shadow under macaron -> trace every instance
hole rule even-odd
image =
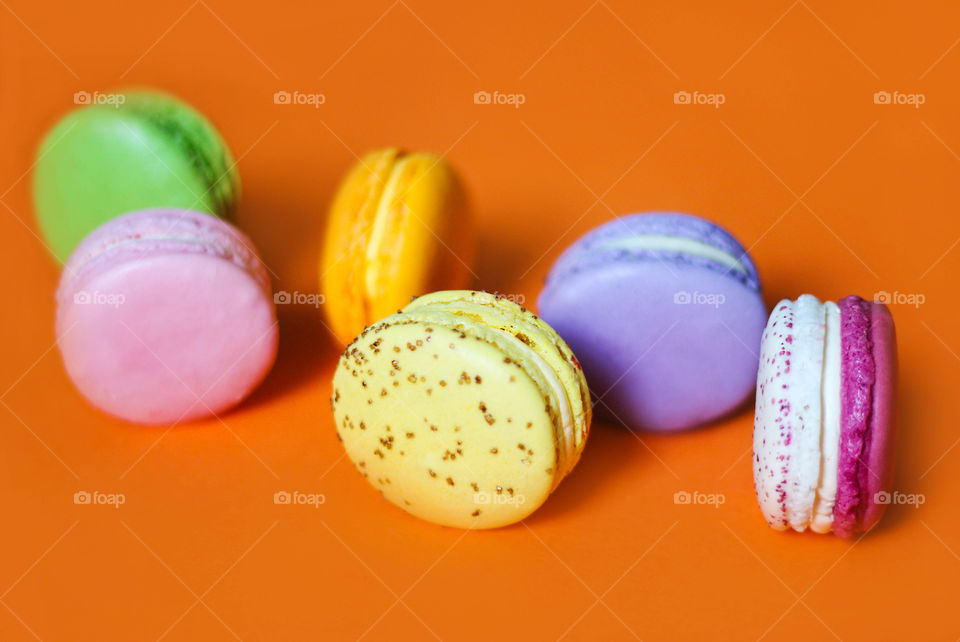
[[[602,403],[593,398],[594,421],[605,422],[612,427],[627,432],[632,432],[643,437],[682,435],[697,432],[706,431],[726,424],[731,420],[741,417],[749,417],[751,427],[755,410],[756,390],[751,390],[749,394],[740,402],[729,410],[719,415],[704,421],[680,428],[660,429],[651,428],[641,425],[632,426],[628,424]]]
[[[279,346],[276,362],[262,383],[239,407],[249,407],[273,401],[306,386],[315,386],[335,362],[345,348],[325,327],[321,309],[305,305],[277,305],[279,331]],[[322,383],[324,402],[322,407],[326,407],[326,398],[329,394],[328,383],[325,379]]]
[[[607,421],[595,422],[591,427],[591,432],[579,462],[540,508],[523,521],[532,525],[558,519],[577,510],[580,506],[595,503],[598,495],[618,492],[621,482],[619,472],[637,466],[651,465],[653,457],[647,449],[641,449],[639,458],[634,442],[637,437]],[[515,528],[519,526],[515,524],[507,528]]]

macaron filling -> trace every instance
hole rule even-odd
[[[747,276],[750,270],[741,262],[740,258],[717,247],[688,237],[664,235],[641,235],[605,241],[597,245],[596,251],[619,250],[673,253],[696,257],[717,263],[728,269]]]
[[[834,302],[825,302],[824,306],[825,312],[825,332],[821,394],[822,419],[820,441],[820,478],[809,527],[816,533],[830,533],[833,521],[833,512],[837,491],[837,465],[840,445],[841,403],[840,395],[841,367],[841,351],[840,310]]]
[[[825,338],[825,309],[823,304],[813,296],[805,295],[798,298],[795,304],[796,320],[792,344],[795,357],[789,362],[793,376],[792,383],[786,393],[791,403],[787,426],[791,433],[792,455],[790,473],[792,477],[787,498],[788,519],[793,530],[802,531],[808,527],[811,518],[821,471],[820,444],[822,429],[823,361]]]
[[[393,150],[389,165],[379,172],[375,171],[372,178],[377,184],[370,194],[370,201],[364,206],[372,208],[373,214],[368,240],[365,250],[365,268],[363,272],[365,276],[365,295],[369,297],[376,293],[383,278],[383,271],[388,269],[388,264],[381,260],[388,240],[395,242],[399,240],[393,233],[398,227],[399,218],[410,214],[402,203],[403,191],[410,187],[402,180],[410,163],[410,157],[400,150]]]
[[[698,217],[675,213],[642,213],[619,217],[589,232],[564,251],[547,276],[547,289],[556,286],[572,275],[606,266],[612,262],[650,260],[707,267],[723,273],[755,290],[760,291],[759,277],[748,253],[738,241],[724,229]]]

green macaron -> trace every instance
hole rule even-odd
[[[40,229],[51,251],[62,263],[86,234],[106,221],[130,211],[160,207],[191,209],[228,218],[239,196],[239,178],[232,155],[224,141],[209,121],[194,109],[174,97],[153,90],[138,90],[112,94],[113,100],[87,105],[70,112],[53,128],[40,145],[36,161],[33,186],[35,206]]]

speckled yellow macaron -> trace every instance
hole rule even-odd
[[[520,521],[539,507],[578,461],[588,436],[591,414],[589,393],[581,368],[566,343],[542,320],[513,302],[483,291],[442,291],[421,296],[396,313],[367,328],[341,355],[333,380],[332,406],[338,435],[356,468],[385,498],[415,516],[438,524],[466,528],[492,528]]]
[[[324,309],[332,330],[346,344],[365,327],[402,307],[413,297],[434,290],[466,286],[473,252],[472,229],[464,190],[458,177],[448,163],[435,155],[392,148],[369,152],[351,168],[338,188],[330,209],[320,268],[321,287],[326,299]]]

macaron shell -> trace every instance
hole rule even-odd
[[[403,307],[413,297],[433,290],[464,286],[469,278],[469,265],[472,260],[472,231],[465,194],[457,176],[446,162],[433,155],[421,153],[406,154],[396,148],[367,153],[348,173],[338,190],[331,207],[320,270],[322,287],[326,296],[325,309],[333,332],[344,342],[350,341],[366,326]]]
[[[480,322],[475,322],[468,318],[429,306],[424,309],[411,309],[409,305],[403,312],[404,322],[414,321],[430,327],[442,326],[466,338],[478,340],[491,346],[500,352],[504,364],[519,366],[536,385],[547,413],[551,418],[553,430],[553,440],[557,454],[553,468],[554,481],[553,486],[557,486],[579,457],[579,450],[576,444],[576,435],[579,431],[569,403],[569,395],[555,372],[536,350],[512,336]]]
[[[741,279],[752,288],[759,289],[759,279],[752,259],[743,247],[731,234],[721,227],[699,217],[677,213],[652,212],[622,216],[596,228],[582,237],[562,254],[552,269],[547,281],[561,279],[569,272],[581,271],[595,264],[614,260],[620,255],[645,256],[656,260],[685,261],[726,273],[733,278]],[[744,270],[743,274],[708,260],[674,251],[643,251],[603,250],[605,246],[635,237],[664,236],[695,241],[725,253],[740,263]]]
[[[879,493],[891,493],[895,466],[896,432],[895,403],[898,373],[896,337],[893,319],[885,304],[873,302],[871,306],[871,319],[870,332],[876,376],[874,384],[865,465],[861,467],[860,480],[862,498],[861,505],[862,510],[858,511],[858,531],[868,531],[877,524],[887,508],[887,502],[878,502]]]
[[[759,341],[767,317],[759,292],[726,273],[685,261],[625,256],[571,272],[560,278],[550,279],[537,304],[540,316],[561,335],[578,357],[597,403],[597,411],[625,423],[628,427],[664,431],[687,428],[707,422],[735,409],[751,394],[756,383]]]
[[[240,196],[240,176],[229,148],[214,126],[200,113],[187,104],[170,95],[155,91],[144,90],[126,92],[123,109],[137,114],[153,127],[165,134],[180,147],[184,156],[191,159],[194,169],[201,174],[207,187],[203,196],[212,198],[214,211],[218,216],[229,217]]]
[[[465,193],[451,167],[443,160],[430,154],[415,153],[399,158],[385,187],[367,251],[366,269],[368,312],[374,320],[382,318],[408,303],[411,296],[464,286],[469,278],[468,264],[472,261],[471,226]]]
[[[400,152],[396,148],[368,153],[351,168],[339,186],[330,209],[320,266],[320,284],[326,297],[325,312],[333,332],[345,343],[353,339],[368,323],[368,314],[365,299],[365,273],[366,249],[377,210],[389,172]]]
[[[841,425],[837,497],[834,509],[833,532],[842,537],[852,537],[858,530],[858,517],[864,509],[866,487],[861,487],[861,482],[867,473],[866,466],[871,415],[873,404],[873,391],[876,375],[870,332],[872,304],[856,296],[850,296],[838,301],[841,312],[842,369],[841,374]]]
[[[210,184],[210,168],[203,169],[203,162],[184,145],[186,133],[173,128],[157,127],[157,121],[145,117],[143,109],[97,105],[70,112],[49,134],[40,147],[34,177],[33,191],[39,226],[53,253],[62,263],[86,234],[101,224],[124,213],[152,207],[172,207],[192,209],[214,214],[226,214],[229,208],[223,198],[224,186],[236,183],[235,172],[219,179],[217,188]],[[156,98],[164,102],[166,109],[189,109],[179,103],[166,103],[168,99]],[[232,165],[227,147],[223,144],[220,154],[227,166]]]
[[[763,333],[760,354],[753,438],[753,461],[754,485],[760,508],[768,525],[777,530],[785,530],[789,527],[788,508],[788,493],[791,487],[791,463],[796,446],[792,439],[788,417],[793,405],[787,395],[790,391],[791,367],[793,356],[793,332],[796,325],[795,303],[785,298],[774,307]]]
[[[836,472],[839,435],[838,419],[840,402],[839,311],[833,302],[821,303],[815,296],[804,294],[795,301],[784,299],[775,306],[763,334],[758,377],[754,431],[754,482],[760,508],[769,525],[780,531],[789,526],[800,533],[811,527],[818,532],[830,531],[837,479],[825,469],[828,465]]]
[[[547,324],[533,313],[505,298],[485,292],[460,290],[435,292],[419,297],[404,309],[408,312],[424,307],[441,310],[475,319],[492,328],[508,333],[536,352],[551,368],[562,383],[574,416],[575,428],[575,446],[579,449],[587,439],[592,413],[589,391],[581,366],[566,342]]]
[[[60,348],[69,377],[86,398],[105,412],[138,424],[171,424],[222,412],[242,399],[267,375],[277,350],[277,332],[273,305],[258,282],[238,266],[213,255],[165,253],[123,262],[84,281],[82,288],[73,290],[73,300],[61,301],[56,322]]]
[[[788,516],[792,529],[802,532],[810,525],[821,471],[822,403],[823,362],[826,332],[824,306],[817,298],[810,295],[801,295],[795,303],[796,321],[787,336],[792,355],[785,362],[790,375],[783,379],[788,388],[779,391],[787,403],[784,412],[783,427],[787,434],[786,439],[793,442],[793,457],[787,462],[789,483],[787,497]]]
[[[363,476],[390,501],[415,516],[439,524],[464,528],[491,528],[519,521],[542,504],[553,488],[558,457],[552,416],[546,411],[541,390],[518,363],[505,363],[503,351],[483,340],[443,327],[405,319],[399,314],[365,331],[343,354],[334,377],[332,402],[337,431],[349,456]]]
[[[70,295],[73,282],[81,282],[88,275],[128,259],[132,260],[150,253],[203,253],[230,261],[249,273],[269,295],[271,289],[269,276],[250,239],[236,228],[218,218],[196,211],[159,208],[130,213],[115,219],[91,232],[78,246],[64,267],[58,293]]]

